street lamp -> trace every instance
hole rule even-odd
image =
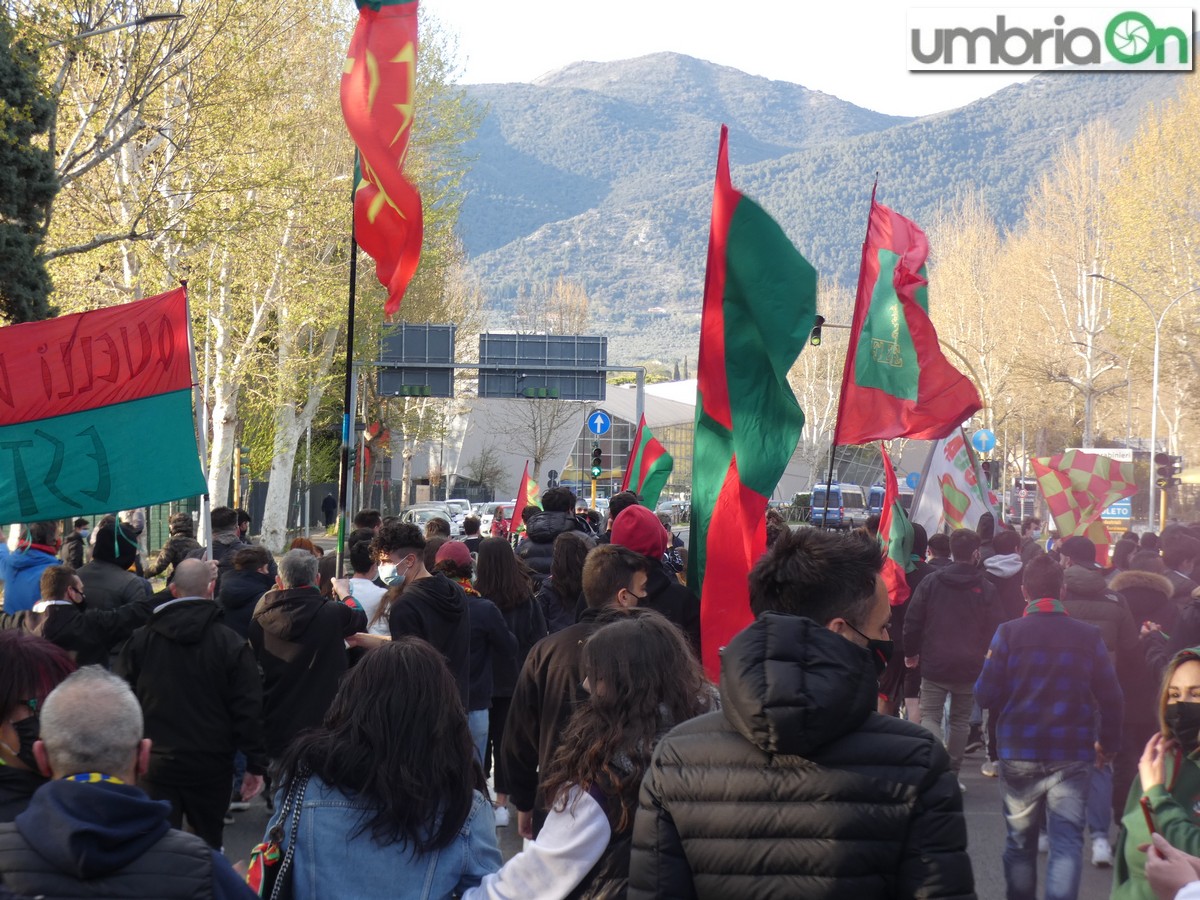
[[[140,27],[161,22],[176,21],[186,18],[183,13],[166,13],[164,14],[151,14],[139,17],[132,20],[85,32],[49,42],[46,46],[51,49],[69,42],[112,32],[120,29]]]
[[[1175,304],[1189,295],[1200,291],[1200,286],[1187,290],[1170,301],[1160,314],[1156,314],[1152,305],[1137,291],[1126,283],[1100,273],[1089,273],[1087,277],[1103,280],[1124,288],[1134,295],[1145,305],[1154,321],[1154,336],[1150,448],[1149,453],[1152,460],[1157,450],[1157,410],[1159,383],[1159,371],[1161,326],[1167,314]],[[1155,530],[1155,506],[1156,494],[1153,484],[1153,464],[1149,488],[1148,520],[1150,532]]]

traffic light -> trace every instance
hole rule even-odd
[[[591,477],[596,480],[601,476],[603,469],[603,460],[601,448],[598,442],[593,442],[591,458]]]
[[[1157,468],[1158,477],[1156,483],[1159,488],[1166,490],[1180,484],[1181,480],[1177,477],[1182,470],[1182,457],[1174,456],[1164,453],[1157,453],[1154,458]]]
[[[243,445],[239,447],[239,466],[243,477],[248,476],[250,469],[250,450],[249,446]]]
[[[810,335],[810,344],[813,346],[820,346],[822,339],[822,327],[825,322],[825,317],[818,315],[815,318],[815,322]]]
[[[991,489],[993,483],[992,478],[992,463],[988,460],[983,460],[981,463],[981,469],[986,485]]]

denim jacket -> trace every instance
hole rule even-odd
[[[416,856],[406,844],[398,843],[383,847],[376,843],[368,830],[358,835],[363,809],[356,799],[314,777],[309,778],[302,805],[292,869],[295,900],[327,900],[332,897],[379,897],[390,896],[426,900],[441,900],[479,884],[483,876],[498,870],[503,862],[497,844],[492,806],[483,795],[476,791],[470,812],[455,841],[446,848]],[[268,833],[281,814],[285,796],[281,790],[275,800],[276,811],[267,827]],[[290,823],[284,823],[282,848],[285,852],[292,833]]]

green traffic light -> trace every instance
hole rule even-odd
[[[602,472],[601,466],[596,465],[591,466],[591,476],[593,479],[597,479],[601,476]]]

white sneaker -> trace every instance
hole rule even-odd
[[[1101,868],[1107,868],[1112,866],[1113,861],[1112,848],[1106,836],[1098,835],[1092,839],[1092,865]]]
[[[507,807],[502,806],[494,808],[495,827],[506,827],[510,825],[510,814]]]
[[[1050,848],[1049,835],[1043,832],[1039,834],[1038,843],[1038,850],[1039,854],[1047,854]]]
[[[998,777],[998,766],[996,762],[991,760],[987,760],[981,766],[981,773],[985,776],[991,778]]]

